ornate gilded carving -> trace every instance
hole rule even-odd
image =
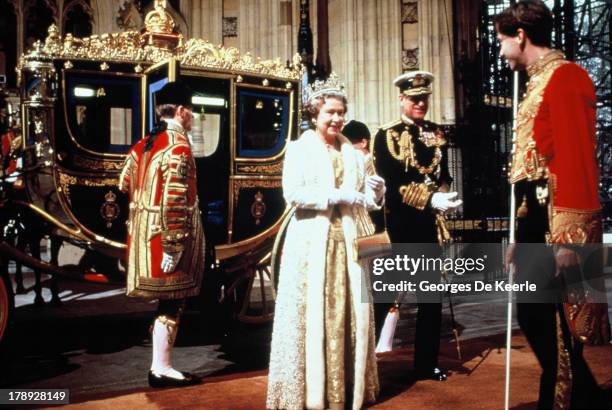
[[[100,161],[82,157],[80,156],[74,156],[74,162],[75,166],[84,168],[90,170],[118,171],[122,170],[122,162],[108,161],[109,160]]]
[[[262,219],[266,212],[266,205],[263,199],[263,195],[261,191],[257,191],[257,192],[254,196],[254,201],[251,206],[251,214],[255,220],[255,225],[259,225]]]
[[[282,186],[282,182],[281,179],[250,179],[246,180],[233,180],[233,193],[234,203],[237,203],[238,199],[239,191],[244,188],[278,188]]]
[[[147,14],[144,22],[146,30],[150,33],[161,34],[168,34],[172,33],[175,26],[175,24],[170,14],[166,12],[166,0],[155,0],[154,9]]]
[[[93,187],[113,187],[117,185],[117,178],[88,178],[80,177],[68,174],[62,172],[58,172],[58,192],[63,192],[65,197],[69,204],[71,203],[70,192],[70,187],[74,185],[88,186]]]
[[[294,56],[294,63],[293,67],[289,68],[278,58],[271,60],[262,60],[259,58],[253,58],[249,52],[241,57],[237,48],[233,47],[226,48],[219,45],[214,45],[208,41],[197,39],[189,39],[183,47],[177,48],[177,56],[181,64],[185,66],[223,69],[231,71],[238,71],[249,72],[276,77],[295,79],[301,79],[302,67],[301,60],[299,55]]]
[[[117,218],[120,212],[120,208],[116,202],[117,196],[110,189],[105,196],[105,200],[103,204],[100,209],[100,213],[102,217],[106,222],[106,227],[110,229],[113,223]]]
[[[83,38],[77,38],[68,33],[62,41],[56,26],[51,24],[48,31],[48,35],[44,42],[37,41],[31,50],[22,56],[16,70],[20,72],[28,61],[56,59],[79,60],[143,62],[155,63],[167,59],[172,56],[172,51],[162,48],[144,44],[145,39],[141,34],[135,31],[97,35]]]
[[[302,76],[302,68],[301,59],[298,54],[294,55],[292,67],[287,67],[280,59],[266,60],[255,58],[248,53],[241,56],[237,48],[214,45],[201,39],[191,39],[184,44],[172,49],[160,46],[159,42],[151,41],[152,35],[163,36],[173,36],[175,34],[141,33],[134,31],[98,35],[82,38],[78,38],[69,33],[62,39],[56,25],[51,25],[44,43],[37,41],[32,49],[21,57],[17,68],[18,76],[28,61],[41,61],[55,59],[99,61],[107,64],[111,62],[156,63],[175,56],[182,65],[199,68],[207,68],[258,74],[269,77],[299,80]]]
[[[237,170],[239,172],[251,173],[274,174],[280,174],[282,171],[283,165],[282,161],[274,164],[256,165],[238,165]]]

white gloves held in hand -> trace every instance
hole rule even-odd
[[[356,205],[365,206],[366,201],[364,194],[355,190],[341,189],[333,189],[330,194],[329,200],[329,204],[334,205],[338,204],[351,205]]]
[[[179,260],[181,259],[182,252],[169,253],[164,252],[163,255],[161,265],[162,272],[167,274],[172,273],[175,269]]]
[[[462,200],[453,200],[458,196],[457,192],[451,192],[445,193],[441,192],[437,192],[432,195],[431,202],[431,206],[435,209],[441,212],[445,212],[449,210],[454,210],[462,204]]]
[[[365,180],[365,184],[371,189],[372,189],[375,195],[376,202],[379,203],[384,195],[386,190],[385,182],[383,178],[377,175],[370,176],[366,176]]]

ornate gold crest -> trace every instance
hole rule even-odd
[[[172,34],[175,24],[170,14],[166,12],[166,0],[155,0],[154,9],[147,14],[144,22],[146,30],[150,33],[161,34]]]
[[[105,201],[100,209],[100,213],[102,217],[106,222],[106,227],[110,229],[112,226],[113,222],[118,216],[120,212],[120,209],[116,201],[117,196],[112,191],[108,191],[105,195]]]
[[[182,178],[187,178],[189,169],[189,165],[187,157],[185,154],[181,154],[179,163],[178,163],[177,167],[177,171],[178,175]]]
[[[266,205],[263,201],[263,194],[258,190],[254,197],[255,199],[251,206],[251,214],[255,220],[255,225],[259,225],[262,219],[266,212]]]
[[[418,87],[427,86],[428,84],[428,80],[424,77],[421,75],[416,75],[412,81],[412,86],[414,87]]]

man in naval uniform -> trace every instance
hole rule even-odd
[[[186,134],[190,131],[193,119],[191,96],[191,90],[183,84],[173,82],[165,85],[155,96],[157,113],[161,121],[148,136],[137,143],[129,152],[120,177],[119,185],[121,190],[130,194],[127,249],[127,292],[128,296],[160,299],[157,315],[151,328],[153,349],[151,368],[148,375],[150,387],[178,387],[198,383],[198,378],[188,373],[175,370],[172,366],[172,351],[185,299],[199,294],[204,266],[204,238],[197,194],[196,170],[189,140]]]
[[[386,228],[393,243],[441,243],[450,239],[444,223],[444,212],[457,208],[463,202],[456,200],[457,192],[448,192],[452,179],[449,174],[448,163],[445,146],[447,142],[439,126],[424,119],[429,107],[429,98],[432,91],[433,74],[423,71],[417,71],[404,74],[395,79],[394,84],[400,91],[399,98],[401,110],[401,119],[381,127],[374,139],[373,152],[377,174],[384,178],[387,188],[385,199]],[[438,368],[438,357],[440,342],[441,312],[441,298],[424,303],[425,295],[417,293],[418,303],[414,364],[417,378],[444,381],[447,377],[444,371]],[[379,332],[390,305],[378,303],[376,307],[376,327]],[[439,277],[430,279],[435,282]]]
[[[559,284],[560,277],[577,267],[581,251],[573,244],[602,243],[601,207],[598,192],[599,171],[596,161],[596,96],[592,81],[585,69],[565,59],[562,53],[551,48],[552,13],[542,1],[519,1],[502,12],[494,20],[500,47],[500,54],[514,71],[526,70],[529,80],[517,115],[515,148],[511,164],[510,179],[516,199],[516,243],[555,243],[555,251],[534,265],[531,247],[509,248],[508,261],[516,264],[517,282],[536,281],[539,290],[553,290],[559,298],[548,303],[517,303],[517,320],[542,368],[539,393],[538,408],[600,408],[597,402],[599,389],[582,355],[583,343],[606,344],[610,340],[606,303],[561,304],[563,291]],[[576,314],[582,311],[587,319],[582,330]]]

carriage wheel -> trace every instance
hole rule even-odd
[[[269,263],[270,263],[270,257],[268,253],[263,259],[253,266],[248,268],[243,280],[242,287],[243,291],[237,294],[243,294],[241,303],[239,303],[240,309],[237,315],[239,322],[257,324],[268,322],[272,320],[274,315],[274,303],[276,295],[272,282]]]
[[[236,307],[235,314],[239,321],[245,323],[263,323],[271,321],[274,316],[274,308],[278,279],[278,269],[282,247],[288,224],[294,212],[293,208],[285,215],[272,246],[268,245],[259,249],[254,253],[265,256],[256,258],[254,254],[244,257],[250,261],[244,262],[237,268],[233,268],[232,272],[241,271],[239,275],[230,281],[229,287],[225,288],[223,299],[231,298]]]

